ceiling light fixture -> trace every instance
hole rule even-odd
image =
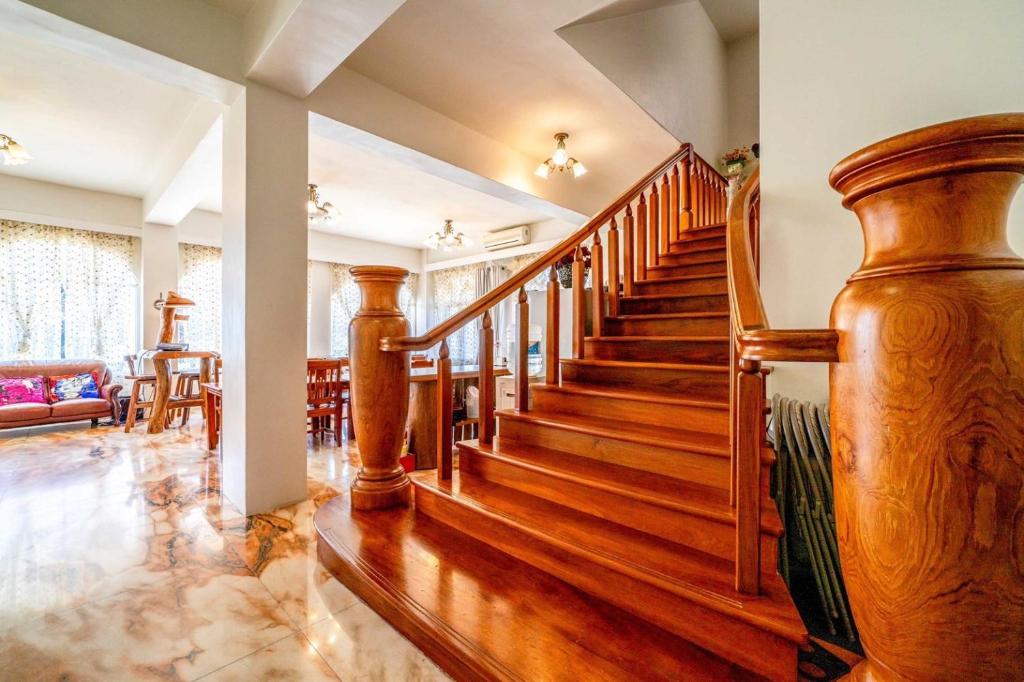
[[[579,178],[587,172],[586,167],[576,159],[568,155],[565,146],[565,142],[569,137],[568,133],[561,132],[555,135],[556,149],[552,156],[540,164],[535,171],[535,175],[544,179],[548,178],[552,172],[560,172],[571,171],[574,178]]]
[[[7,135],[0,134],[0,157],[3,161],[3,165],[21,165],[27,163],[32,159],[31,155],[18,143]]]
[[[309,183],[308,188],[307,212],[310,222],[331,222],[338,214],[338,210],[329,202],[321,202],[317,185]]]
[[[446,219],[443,229],[432,234],[424,241],[425,245],[432,249],[440,249],[444,251],[450,251],[454,249],[471,246],[471,241],[461,232],[455,232],[452,219]]]

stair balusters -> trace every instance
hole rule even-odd
[[[634,295],[635,271],[634,269],[637,258],[634,251],[634,221],[631,204],[627,204],[625,211],[625,215],[623,227],[623,267],[624,273],[623,296],[630,297]]]
[[[662,178],[662,186],[660,194],[660,241],[658,249],[659,256],[667,253],[670,240],[670,232],[672,219],[671,216],[672,211],[671,206],[671,191],[669,183],[669,176],[667,172]]]
[[[515,405],[516,410],[525,413],[528,409],[528,379],[529,375],[528,366],[529,336],[529,308],[528,297],[524,286],[519,291],[517,310],[517,358],[514,377],[516,390]]]
[[[694,224],[691,203],[691,181],[692,167],[691,156],[688,154],[681,159],[682,169],[679,186],[680,196],[680,202],[679,209],[681,214],[680,219],[680,233],[678,238],[682,238],[683,234],[692,228]]]
[[[437,476],[439,482],[450,481],[452,477],[453,435],[453,405],[454,393],[452,379],[452,366],[446,338],[440,345],[437,363],[437,371],[438,375],[436,388],[438,429],[436,430]]]
[[[760,452],[764,437],[764,389],[760,361],[740,360],[735,382],[734,409],[736,417],[734,433],[735,445],[733,458],[736,516],[736,554],[735,587],[738,592],[749,594],[757,594],[759,590],[760,572],[760,549],[759,545],[760,527]]]
[[[604,306],[603,251],[599,230],[594,235],[591,251],[592,317],[592,336],[601,336],[603,329]]]
[[[619,308],[619,235],[616,219],[612,217],[608,234],[608,316],[617,316]]]
[[[546,385],[559,385],[559,346],[560,340],[559,336],[560,314],[560,287],[555,266],[550,267],[547,288],[547,325],[545,365],[546,371]]]
[[[495,419],[494,415],[495,401],[494,364],[493,360],[494,352],[494,334],[490,312],[489,309],[483,313],[479,339],[479,387],[478,438],[482,444],[492,444],[495,428]]]
[[[572,268],[572,281],[573,285],[572,294],[573,298],[572,351],[573,358],[580,359],[584,358],[585,330],[585,270],[582,249],[578,246],[575,250]]]
[[[647,218],[647,209],[645,196],[642,191],[639,197],[636,221],[637,222],[636,239],[637,246],[636,267],[636,279],[642,281],[647,279],[647,265],[648,261],[646,232]]]
[[[672,171],[670,197],[670,211],[669,240],[667,240],[664,249],[667,254],[671,241],[676,241],[681,238],[680,227],[680,182],[678,165],[674,165]]]
[[[657,266],[659,259],[659,241],[658,237],[659,227],[659,198],[658,194],[657,181],[655,180],[651,187],[650,194],[650,201],[648,205],[649,214],[648,217],[648,262],[649,266]]]

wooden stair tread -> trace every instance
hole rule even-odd
[[[578,386],[550,386],[543,384],[539,384],[530,389],[552,390],[562,392],[594,396],[635,400],[650,403],[704,407],[716,409],[729,410],[729,404],[727,400],[717,400],[695,399],[648,391]],[[622,337],[633,340],[638,337]],[[668,339],[673,337],[656,337],[662,339]],[[604,340],[610,337],[596,337]]]
[[[729,501],[729,490],[721,489],[608,462],[599,462],[568,453],[536,446],[525,446],[514,441],[504,443],[499,436],[493,446],[482,445],[476,440],[464,442],[466,447],[471,447],[487,455],[521,466],[543,471],[548,475],[568,479],[578,484],[601,489],[652,504],[698,516],[734,524],[735,516]],[[762,514],[762,530],[778,536],[783,531],[777,514]]]
[[[369,512],[353,512],[347,490],[320,508],[314,518],[319,557],[328,570],[457,679],[491,680],[614,681],[634,678],[638,669],[654,679],[681,679],[709,682],[717,680],[753,680],[762,678],[607,602],[592,597],[557,578],[480,541],[406,508]],[[481,620],[465,614],[494,613],[495,617]]]
[[[736,592],[733,585],[734,569],[731,562],[594,517],[557,504],[456,471],[449,485],[440,486],[433,471],[411,473],[413,484],[434,494],[446,496],[454,502],[522,532],[543,543],[577,555],[627,576],[772,632],[795,642],[802,642],[805,636],[803,626],[779,580],[765,580],[765,591],[760,595],[751,597]]]
[[[605,316],[605,320],[637,320],[660,319],[692,319],[728,317],[730,313],[727,311],[691,311],[689,312],[653,313],[638,313],[622,314],[615,316]],[[706,338],[699,335],[694,335],[689,338]]]
[[[587,336],[586,339],[591,340],[596,340],[604,342],[635,342],[639,340],[647,339],[660,342],[689,342],[700,341],[721,342],[726,344],[730,341],[728,336],[694,335],[666,336],[644,336],[636,335],[620,336],[602,335],[600,336]]]
[[[685,268],[689,265],[694,265],[698,264],[705,265],[717,263],[725,264],[726,260],[725,256],[710,257],[707,252],[722,250],[721,247],[715,249],[707,249],[703,251],[696,251],[672,254],[668,254],[675,260],[682,261],[673,263],[660,263],[653,265],[648,265],[647,271],[668,270],[680,268]]]
[[[677,293],[655,294],[636,294],[629,296],[620,296],[620,301],[645,301],[660,300],[678,298],[703,298],[717,296],[719,294],[709,294],[697,292],[675,292]]]
[[[499,410],[495,413],[502,419],[513,419],[545,425],[566,430],[570,430],[610,439],[633,442],[676,450],[680,450],[724,457],[729,457],[729,444],[728,437],[699,431],[589,417],[585,415],[572,415],[554,412],[545,412],[534,410],[523,412],[512,410]]]
[[[698,364],[651,362],[635,362],[624,360],[599,360],[587,359],[563,358],[559,361],[564,364],[571,364],[590,365],[626,368],[678,369],[681,370],[704,371],[728,375],[729,368],[711,364]],[[694,338],[688,337],[657,336],[648,338],[666,339],[671,338]],[[641,336],[612,337],[613,338],[626,338],[630,339],[645,338]],[[715,338],[713,337],[697,337],[701,338]],[[598,337],[602,339],[611,337]]]
[[[683,275],[667,277],[656,279],[639,279],[634,282],[635,285],[642,285],[654,283],[664,284],[665,283],[682,282],[706,279],[726,279],[726,273],[699,273],[695,274]]]

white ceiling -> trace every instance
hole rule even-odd
[[[699,0],[725,43],[746,37],[758,32],[759,28],[759,9],[758,0]]]
[[[309,145],[309,180],[318,185],[322,200],[332,202],[340,211],[340,217],[329,225],[317,224],[316,230],[421,249],[427,235],[441,228],[445,219],[453,219],[456,228],[478,243],[483,234],[500,228],[543,221],[548,217],[491,196],[436,177],[403,164],[337,141],[311,135]]]
[[[554,32],[600,5],[596,0],[444,0],[408,0],[347,60],[344,65],[454,120],[541,161],[554,151],[553,134],[563,130],[569,133],[568,150],[592,171],[579,181],[601,189],[606,201],[630,184],[674,149],[678,142]],[[564,177],[555,177],[550,182],[573,181]]]
[[[35,158],[23,166],[0,166],[0,173],[119,194],[141,197],[149,186],[160,158],[198,98],[186,91],[150,80],[131,72],[96,62],[48,44],[0,31],[0,131],[14,138]]]

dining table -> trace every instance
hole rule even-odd
[[[437,385],[438,375],[436,366],[416,368],[410,369],[410,384],[409,409],[407,421],[407,431],[409,435],[408,452],[415,457],[415,469],[429,469],[437,467]],[[479,365],[454,365],[451,369],[453,383],[457,382],[466,387],[479,380]],[[496,366],[494,370],[494,377],[507,376],[511,374],[509,368]]]

